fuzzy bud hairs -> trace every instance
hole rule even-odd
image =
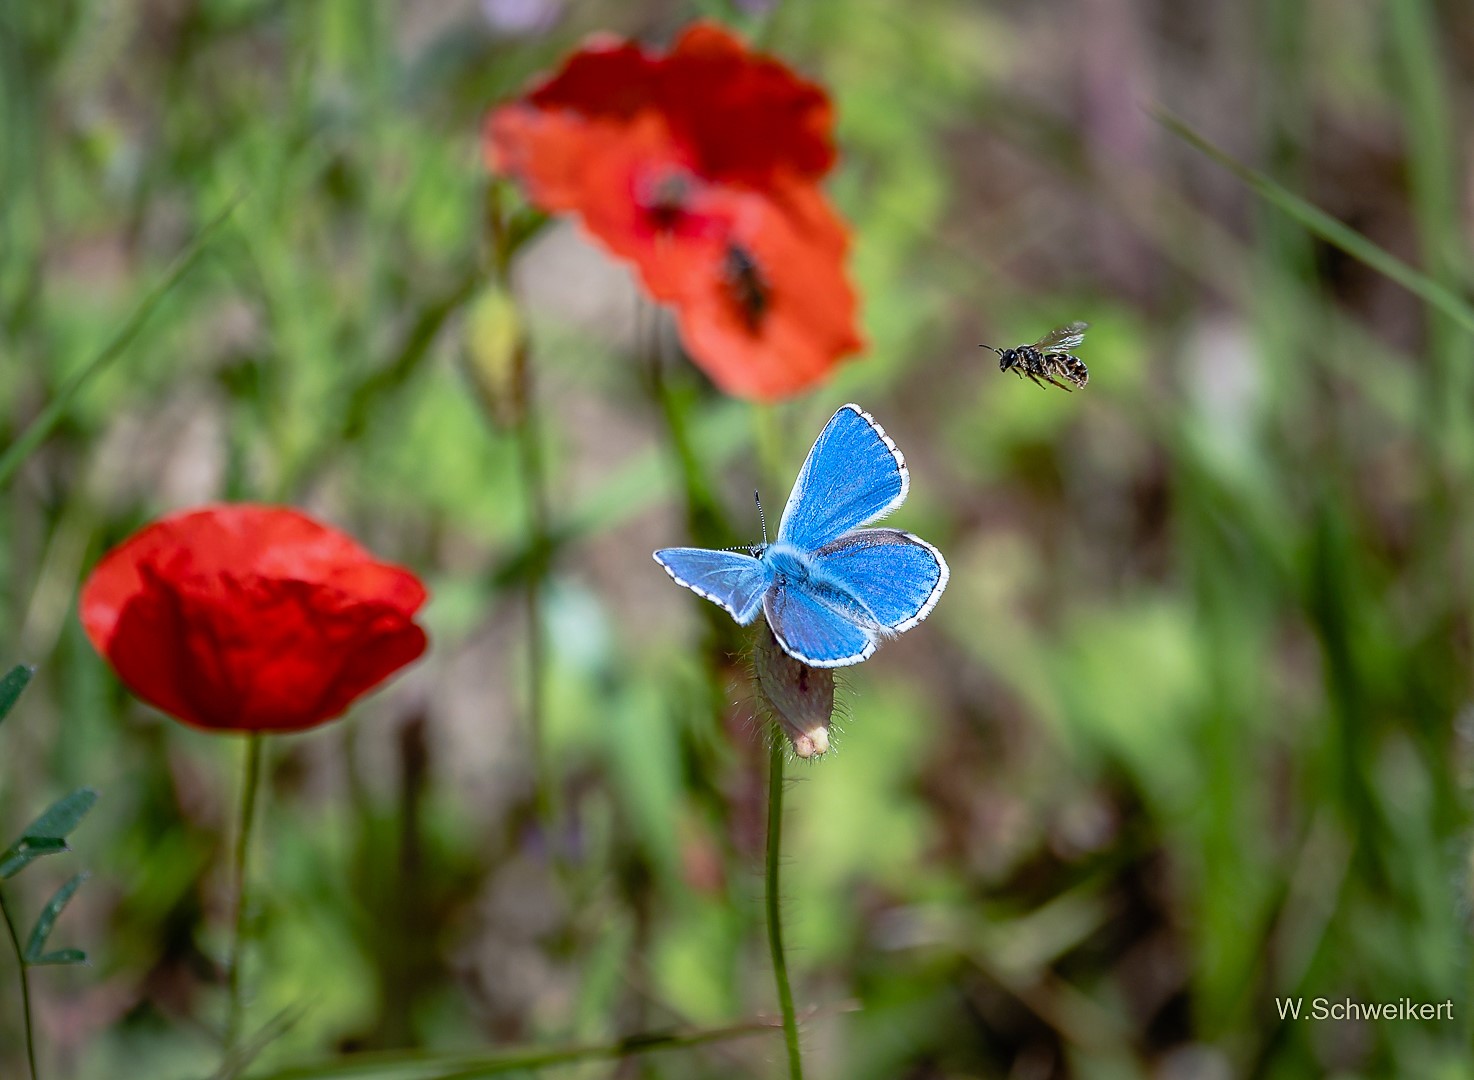
[[[759,704],[789,739],[797,756],[806,759],[826,753],[829,747],[829,734],[835,703],[835,677],[832,669],[809,667],[787,654],[778,643],[771,630],[764,622],[757,632],[754,653],[754,675]]]

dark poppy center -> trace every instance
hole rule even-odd
[[[650,180],[639,194],[638,201],[653,230],[660,233],[673,232],[678,228],[688,213],[694,189],[693,177],[683,171],[668,171]]]

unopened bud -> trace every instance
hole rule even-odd
[[[758,629],[754,657],[754,672],[758,700],[792,743],[795,754],[803,759],[823,754],[829,749],[829,730],[834,709],[835,682],[832,670],[807,666],[787,654],[778,643],[770,628],[764,622]]]
[[[483,409],[493,423],[502,428],[511,428],[520,421],[525,403],[521,399],[521,367],[526,361],[522,324],[513,297],[504,289],[494,284],[488,286],[472,301],[467,310],[463,356],[464,366]]]

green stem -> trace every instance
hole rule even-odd
[[[691,440],[687,418],[694,404],[689,382],[674,387],[663,354],[658,308],[642,299],[637,310],[637,332],[645,368],[645,388],[660,417],[670,460],[680,484],[684,506],[688,543],[717,548],[734,543],[732,528],[704,476],[702,463]],[[723,744],[722,731],[726,712],[730,658],[744,650],[735,623],[712,604],[698,604],[704,630],[701,649],[706,701],[700,713],[705,731],[693,748],[714,770],[717,760],[711,756]],[[717,813],[725,813],[725,800],[719,798],[712,804]]]
[[[31,1080],[38,1080],[39,1074],[36,1062],[33,1031],[32,1009],[27,966],[12,916],[5,902],[4,895],[0,892],[0,909],[16,955],[23,1007],[26,1048]]]
[[[536,780],[535,800],[542,825],[552,833],[557,833],[558,802],[546,748],[546,680],[547,654],[542,612],[542,593],[552,549],[551,520],[541,439],[542,426],[526,337],[518,341],[513,359],[511,391],[520,480],[527,518],[529,559],[524,597],[528,634],[527,655],[528,733]],[[511,260],[516,246],[503,202],[503,185],[495,180],[487,186],[484,223],[492,277],[508,295],[512,295]],[[549,837],[555,861],[561,861],[561,839],[555,835]]]
[[[247,885],[249,849],[252,836],[262,759],[263,737],[259,732],[251,732],[246,739],[240,814],[233,862],[234,924],[229,956],[228,979],[228,1010],[224,1046],[224,1069],[236,1059],[244,1011],[242,996],[242,963],[246,932],[248,897]]]
[[[520,476],[528,525],[530,555],[524,597],[527,631],[528,736],[536,774],[536,801],[543,825],[550,830],[556,829],[557,803],[554,782],[546,751],[546,680],[547,654],[542,602],[545,578],[552,545],[549,522],[550,514],[541,441],[541,420],[526,349],[519,351],[516,364],[517,440]],[[554,853],[562,851],[559,837],[549,837]]]
[[[694,543],[726,543],[723,516],[715,497],[707,484],[689,436],[683,405],[676,397],[667,381],[653,326],[656,316],[653,310],[648,317],[653,325],[647,355],[647,373],[650,393],[660,411],[670,447],[681,481],[686,507],[688,530]]]
[[[791,1080],[802,1080],[803,1074],[795,1011],[782,938],[779,884],[780,854],[782,825],[783,776],[786,753],[781,733],[770,732],[767,835],[765,869],[765,902],[769,943],[782,1017]]]

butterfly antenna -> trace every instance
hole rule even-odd
[[[763,543],[764,547],[768,547],[768,539],[766,529],[765,518],[762,506],[759,492],[755,490],[754,495],[759,515],[763,538]]]

